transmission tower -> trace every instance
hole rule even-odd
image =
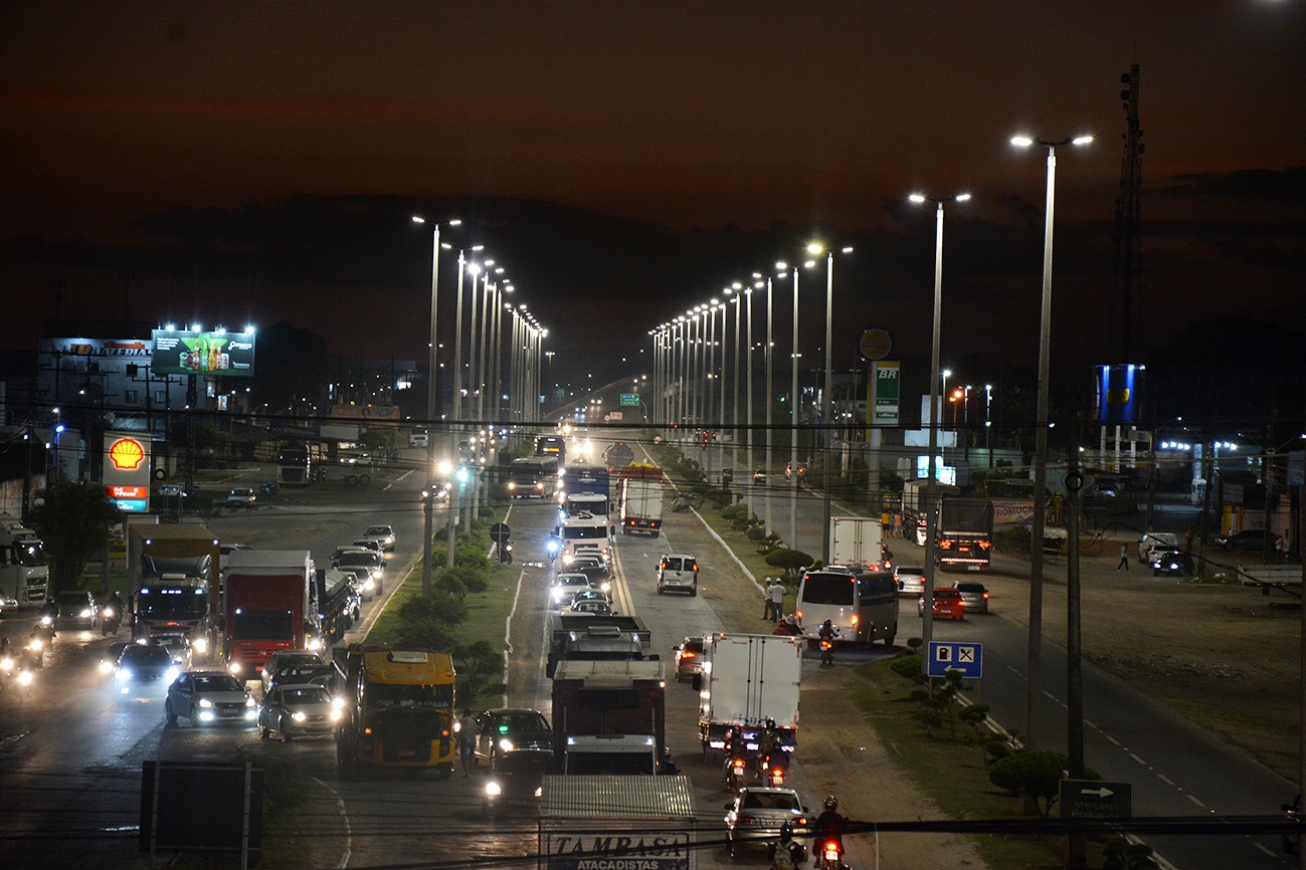
[[[1127,132],[1123,135],[1124,145],[1118,198],[1116,204],[1113,238],[1115,299],[1120,305],[1120,362],[1133,362],[1133,327],[1142,323],[1142,294],[1141,277],[1143,256],[1141,252],[1141,158],[1144,151],[1139,116],[1139,65],[1133,64],[1128,72],[1121,75],[1120,82],[1128,87],[1119,92],[1127,115]]]

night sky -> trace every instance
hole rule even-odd
[[[325,335],[334,351],[351,357],[424,359],[431,241],[407,216],[462,217],[470,223],[445,237],[458,246],[484,242],[550,332],[559,359],[628,354],[650,328],[818,235],[858,249],[836,265],[837,357],[848,360],[861,327],[887,324],[904,353],[928,352],[934,235],[933,208],[905,204],[908,192],[975,194],[973,202],[949,207],[945,237],[945,358],[981,354],[1032,365],[1037,347],[1045,153],[1007,145],[1018,132],[1050,139],[1092,132],[1091,148],[1058,150],[1054,367],[1114,360],[1121,313],[1111,285],[1111,237],[1125,126],[1119,74],[1141,65],[1144,274],[1136,357],[1161,352],[1192,323],[1243,315],[1291,325],[1306,322],[1303,231],[1306,219],[1306,11],[1298,0],[1235,2],[258,3],[10,3],[0,6],[0,279],[7,310],[0,348],[31,350],[53,308],[51,280],[64,281],[64,318],[121,318],[121,272],[131,272],[131,318],[231,324],[289,322]],[[822,318],[823,279],[805,281],[803,322],[814,328]]]

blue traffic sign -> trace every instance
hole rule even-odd
[[[948,670],[958,670],[963,677],[977,679],[982,678],[982,643],[948,642],[932,641],[929,645],[928,654],[929,658],[927,672],[930,677],[945,677]]]

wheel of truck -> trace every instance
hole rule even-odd
[[[359,486],[364,487],[370,486],[371,479],[369,474],[360,474],[358,477],[358,482]]]
[[[661,531],[657,530],[653,530],[651,533],[651,537],[655,539],[659,537]]]
[[[261,740],[268,740],[270,737],[270,731],[267,727],[260,725],[259,728],[259,732]]]
[[[627,528],[623,526],[622,531],[623,536],[628,536],[629,532],[628,528]]]
[[[885,637],[885,646],[893,646],[894,641],[898,627],[896,623],[895,623],[892,628]]]
[[[358,479],[357,475],[351,474],[345,474],[344,481],[347,486],[353,487],[358,484]]]
[[[690,597],[696,597],[698,592],[697,588],[697,584],[695,583],[690,592]]]

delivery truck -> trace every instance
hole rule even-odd
[[[316,569],[311,553],[306,550],[273,550],[251,549],[234,551],[230,556],[225,575],[223,598],[223,648],[229,671],[242,680],[256,679],[273,653],[285,650],[301,650],[309,647],[310,641],[318,650],[322,648]]]
[[[724,749],[727,730],[742,731],[753,749],[756,736],[772,720],[775,724],[781,746],[791,752],[796,744],[799,715],[800,676],[803,640],[792,636],[723,633],[708,635],[705,641],[703,672],[693,678],[700,693],[699,727],[704,759]]]

